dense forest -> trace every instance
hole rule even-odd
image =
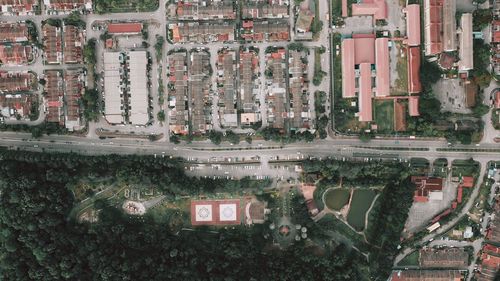
[[[76,223],[68,219],[68,214],[73,204],[73,197],[66,185],[83,177],[114,177],[116,181],[141,182],[145,181],[156,182],[169,195],[194,194],[228,188],[240,188],[251,182],[196,179],[185,176],[176,159],[158,159],[135,156],[125,157],[119,156],[85,157],[72,154],[46,154],[0,151],[0,280],[218,280],[364,280],[358,266],[361,261],[343,245],[332,245],[319,252],[304,244],[298,243],[284,250],[272,246],[265,240],[259,227],[248,228],[222,229],[217,233],[205,231],[183,231],[178,234],[171,233],[167,225],[155,223],[146,216],[144,221],[130,220],[112,206],[102,206],[99,223],[93,225]]]

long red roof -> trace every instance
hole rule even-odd
[[[140,33],[142,29],[142,23],[113,23],[108,25],[108,32],[111,33]]]

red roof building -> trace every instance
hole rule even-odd
[[[496,109],[500,109],[500,91],[497,91],[495,95],[495,105]]]
[[[420,47],[407,47],[408,53],[407,57],[408,59],[408,92],[411,94],[422,92],[422,88],[420,78],[420,70],[421,60],[420,51]]]
[[[110,23],[112,24],[108,24],[108,33],[113,34],[119,34],[123,35],[132,34],[137,34],[141,33],[142,29],[142,23]]]
[[[32,48],[31,46],[26,46],[19,43],[16,43],[8,45],[0,45],[0,65],[21,65],[27,63],[33,59]]]
[[[29,37],[28,29],[26,24],[24,23],[0,23],[0,41],[1,43],[12,42],[19,42],[28,41]]]
[[[424,0],[424,24],[425,50],[425,54],[429,56],[434,55],[441,53],[443,49],[442,38],[442,29],[443,31],[442,16],[443,4],[444,0]]]
[[[462,178],[462,182],[461,186],[465,188],[470,188],[474,187],[474,178],[469,176],[465,176]]]
[[[33,0],[0,0],[0,14],[4,14],[22,15],[26,15],[33,14],[35,6],[37,6],[38,2],[39,1]]]
[[[482,264],[484,266],[490,267],[491,268],[500,268],[500,257],[494,256],[487,253],[483,253],[481,256]]]
[[[442,191],[443,185],[443,178],[433,178],[421,176],[412,176],[410,181],[416,185],[416,189],[414,195],[414,200],[417,202],[428,202],[429,194],[432,192]]]
[[[384,20],[388,18],[388,12],[387,3],[383,0],[374,0],[366,1],[366,0],[361,3],[353,4],[351,5],[352,16],[364,16],[369,15],[373,16],[373,20]]]
[[[75,26],[71,25],[65,25],[63,29],[64,39],[64,63],[82,63],[83,59],[83,46],[84,42],[83,35],[79,28]]]
[[[372,121],[372,98],[374,93],[378,98],[390,95],[389,59],[388,38],[375,38],[375,34],[354,34],[351,38],[343,39],[341,45],[342,67],[342,94],[343,98],[355,98],[357,91],[359,112],[358,115],[360,122],[368,122]]]
[[[90,0],[45,0],[43,1],[46,6],[47,10],[65,11],[80,10],[88,9],[89,11],[92,7],[92,1]]]
[[[368,63],[361,63],[359,67],[360,69],[360,76],[359,81],[360,87],[358,99],[359,107],[359,120],[362,122],[367,122],[372,121],[372,86],[371,65]]]
[[[388,42],[389,42],[388,38],[377,38],[375,41],[375,60],[376,64],[375,68],[377,73],[376,76],[376,87],[375,92],[377,97],[382,97],[390,95],[390,82],[389,75],[390,71],[389,66],[389,51]]]
[[[44,51],[45,59],[46,63],[51,64],[57,64],[61,63],[62,59],[62,35],[61,28],[47,24],[42,27],[44,46]]]
[[[500,254],[500,247],[497,247],[490,244],[485,244],[482,250],[487,253],[491,255],[499,256]]]
[[[419,116],[419,97],[417,96],[410,96],[409,99],[409,115],[412,116]]]
[[[407,45],[410,46],[419,46],[421,42],[420,31],[420,5],[416,4],[411,4],[406,7],[407,34],[408,37],[407,41]]]
[[[459,186],[457,190],[457,203],[461,203],[462,201],[463,194],[463,190],[462,186]]]

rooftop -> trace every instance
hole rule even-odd
[[[420,250],[419,265],[424,268],[467,268],[468,265],[469,255],[465,250],[458,248],[449,248],[441,249],[428,248]]]
[[[141,33],[142,29],[142,23],[136,22],[132,22],[128,23],[112,23],[108,24],[108,32],[111,34],[134,34]]]

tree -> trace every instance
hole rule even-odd
[[[96,62],[96,57],[95,53],[96,49],[96,40],[95,38],[91,38],[84,47],[83,52],[84,59],[86,63],[94,65]]]
[[[179,144],[180,142],[180,140],[178,136],[173,134],[170,136],[170,142],[174,143],[175,144]]]
[[[252,142],[252,137],[251,136],[247,136],[245,139],[248,144],[251,144]]]
[[[165,114],[164,110],[162,110],[157,113],[157,117],[158,121],[163,122],[165,121]]]
[[[228,130],[227,132],[226,130],[226,137],[229,142],[233,144],[239,144],[240,140],[240,136],[233,132],[232,130]]]
[[[222,138],[223,136],[222,132],[214,131],[216,130],[212,130],[208,133],[208,137],[211,141],[213,143],[217,145],[218,145],[222,142]]]

